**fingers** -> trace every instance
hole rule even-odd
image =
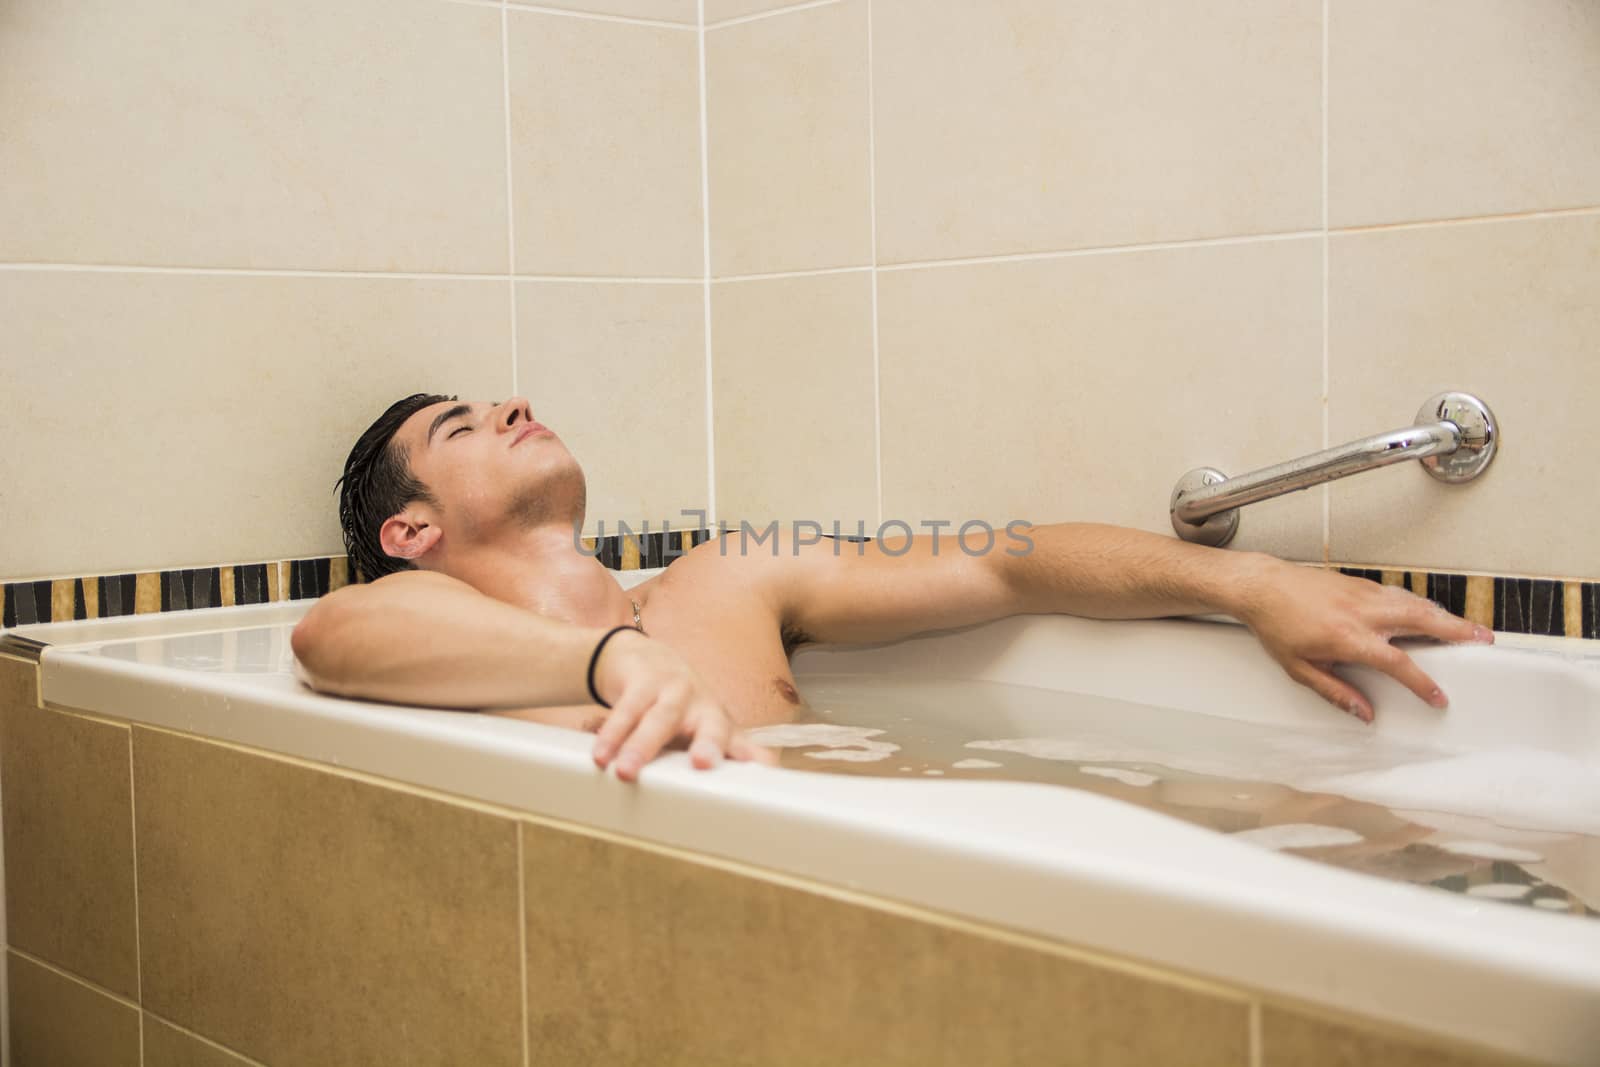
[[[678,733],[685,716],[686,702],[682,693],[669,689],[662,692],[624,743],[615,763],[618,777],[625,781],[636,781],[640,769],[660,752]]]
[[[735,760],[753,762],[775,767],[779,761],[778,753],[774,750],[763,746],[749,739],[741,730],[733,738],[728,747],[729,756]]]
[[[1423,635],[1450,642],[1493,643],[1493,632],[1486,627],[1452,614],[1437,603],[1396,587],[1393,607],[1384,620],[1393,632]]]
[[[690,747],[691,764],[700,769],[708,769],[716,765],[721,759],[728,746],[733,727],[728,718],[715,708],[708,713],[700,714],[698,727],[694,732],[694,740]]]
[[[1352,658],[1352,662],[1364,663],[1389,675],[1414,693],[1425,702],[1436,708],[1444,708],[1447,704],[1447,699],[1435,682],[1402,650],[1383,640],[1375,640],[1370,644],[1360,649]]]
[[[1357,689],[1320,666],[1301,660],[1290,666],[1287,672],[1294,680],[1306,686],[1340,709],[1370,724],[1373,719],[1373,711],[1369,702]]]
[[[655,702],[655,693],[646,687],[638,687],[625,692],[615,704],[598,730],[593,752],[593,757],[597,766],[604,769],[644,714]]]

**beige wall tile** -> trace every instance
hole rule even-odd
[[[10,1054],[6,1061],[14,1067],[53,1067],[60,1064],[75,1067],[138,1067],[140,1061],[138,1010],[94,989],[8,951],[7,955],[10,1032]]]
[[[758,14],[805,2],[805,0],[705,0],[704,14],[707,25],[724,20]]]
[[[585,468],[588,486],[588,531],[603,519],[610,535],[624,519],[636,531],[643,519],[659,531],[663,519],[682,529],[681,509],[707,506],[704,293],[700,284],[616,284],[523,282],[518,285],[518,388],[530,398],[536,417],[553,428]]]
[[[723,276],[870,264],[871,242],[866,0],[845,1],[719,29],[707,35],[706,47],[713,276]]]
[[[1436,482],[1413,463],[1333,483],[1329,539],[1333,558],[1424,568],[1584,578],[1600,578],[1592,531],[1600,516],[1591,471],[1571,450],[1594,435],[1587,399],[1600,394],[1600,320],[1594,295],[1600,291],[1600,215],[1411,229],[1335,236],[1330,249],[1330,434],[1337,441],[1408,424],[1427,397],[1446,388],[1474,392],[1492,407],[1502,426],[1502,447],[1491,467],[1471,484],[1451,486]]]
[[[0,662],[8,679],[0,717],[0,812],[4,826],[6,933],[9,944],[75,973],[117,994],[134,997],[138,987],[128,729],[34,707],[24,668],[9,660]]]
[[[1218,0],[1212,3],[1108,6],[1089,0],[998,0],[982,4],[928,4],[915,0],[874,0],[873,67],[879,262],[900,262],[1305,229],[1321,225],[1320,0]]]
[[[1261,1067],[1367,1067],[1378,1063],[1386,1067],[1511,1067],[1528,1061],[1441,1045],[1418,1036],[1400,1036],[1390,1031],[1371,1030],[1312,1018],[1289,1010],[1267,1006],[1262,1009],[1261,1034]]]
[[[698,15],[696,0],[507,0],[513,6],[531,6],[600,14],[697,25]]]
[[[528,931],[528,999],[531,1063],[662,1062],[735,1064],[828,1063],[916,1064],[1081,1063],[1099,1066],[1198,1063],[1243,1066],[1247,1060],[1246,1005],[887,912],[633,848],[528,824],[523,827]]]
[[[136,727],[134,745],[143,995],[146,1008],[256,1059],[274,1063],[441,1062],[514,1065],[522,1060],[515,825],[501,818],[181,736]]]
[[[1321,251],[1318,239],[1308,239],[882,272],[879,281],[884,514],[918,520],[1106,521],[1171,535],[1168,501],[1176,480],[1191,467],[1213,466],[1232,476],[1316,450],[1321,445]],[[1321,558],[1321,497],[1312,490],[1245,508],[1234,547],[1264,550],[1299,559]]]
[[[341,551],[333,486],[354,438],[391,402],[417,390],[499,396],[510,387],[510,314],[505,284],[375,279],[0,271],[0,394],[13,398],[14,417],[0,422],[0,486],[20,500],[49,500],[47,508],[0,507],[0,537],[10,578],[45,574],[106,573],[254,559],[304,558]]]
[[[286,1],[267,4],[238,0],[145,6],[102,0],[65,4],[44,0],[8,2],[0,48],[0,167],[8,192],[0,203],[0,261],[426,271],[503,272],[507,259],[500,17],[490,8],[419,0]]]
[[[512,170],[517,272],[524,274],[695,277],[703,276],[702,196],[699,139],[698,35],[677,30],[539,13],[512,8],[508,22],[512,127]]]
[[[246,1067],[249,1061],[215,1045],[202,1040],[146,1012],[143,1023],[144,1059],[152,1067]]]
[[[868,532],[876,528],[871,278],[867,271],[713,285],[712,297],[715,446],[718,513],[730,523],[807,520],[821,522],[866,520]]]
[[[1594,101],[1600,98],[1600,6],[1568,0],[1423,0],[1402,4],[1378,0],[1340,0],[1332,5],[1329,38],[1329,191],[1331,224],[1341,226],[1600,205],[1600,134]]]

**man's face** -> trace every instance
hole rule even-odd
[[[516,397],[503,402],[441,402],[417,411],[402,425],[394,440],[406,448],[411,473],[427,486],[440,505],[439,523],[450,537],[468,542],[491,537],[509,527],[527,528],[555,521],[567,524],[582,520],[586,487],[580,466],[554,432],[533,419],[528,400]]]

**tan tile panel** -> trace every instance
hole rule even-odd
[[[1169,499],[1174,484],[1186,470],[1207,465],[1235,475],[1320,448],[1321,258],[1318,241],[1306,239],[880,272],[879,298],[884,515],[913,521],[965,519],[1110,522],[1170,535]],[[1321,558],[1321,500],[1308,491],[1246,508],[1234,547],[1270,551],[1300,560]]]
[[[220,1047],[173,1026],[147,1012],[144,1017],[144,1060],[151,1067],[246,1067],[248,1061]]]
[[[700,284],[610,284],[525,282],[518,285],[518,382],[538,418],[552,428],[580,462],[587,477],[587,530],[603,520],[610,535],[624,519],[635,529],[647,518],[655,531],[665,519],[680,525],[679,508],[707,506],[704,292]]]
[[[138,1009],[11,952],[6,953],[10,1030],[9,1062],[14,1067],[138,1067],[140,1061]]]
[[[510,315],[503,283],[387,279],[3,271],[0,282],[0,395],[16,398],[16,417],[0,422],[0,453],[10,459],[8,487],[20,499],[50,500],[48,509],[0,509],[0,539],[12,574],[114,573],[191,565],[194,561],[305,558],[340,551],[333,485],[356,435],[392,401],[418,390],[502,395],[509,389]],[[137,516],[137,521],[107,525],[106,514]],[[158,582],[149,601],[159,608]]]
[[[826,524],[836,517],[852,525],[859,518],[876,528],[871,298],[871,277],[864,272],[718,284],[712,287],[713,384],[718,515],[735,524],[741,517],[755,522],[809,520]]]
[[[878,262],[903,262],[1306,229],[1321,223],[1321,0],[1218,0],[1207,4],[1106,5],[1093,0],[993,0],[980,4],[929,4],[919,0],[873,0],[873,37]]]
[[[134,746],[138,800],[139,897],[144,1003],[150,1010],[254,1058],[273,1063],[432,1063],[513,1064],[521,1061],[515,825],[501,818],[177,735],[136,728]]]
[[[517,271],[522,274],[606,275],[632,277],[699,277],[704,275],[697,35],[670,29],[567,17],[511,8],[508,21],[512,131],[511,159]]]
[[[1247,1058],[1246,1005],[957,930],[617,844],[525,823],[523,828],[528,927],[528,999],[531,1063],[848,1063],[897,1064],[1090,1063],[1098,1065],[1225,1064],[1243,1067]]]
[[[8,943],[126,997],[138,995],[128,729],[33,706],[31,666],[0,660],[7,683],[0,711],[0,811],[4,826],[6,933]]]
[[[1381,560],[1391,565],[1446,571],[1600,578],[1592,531],[1600,519],[1591,470],[1570,458],[1574,444],[1594,436],[1588,399],[1600,394],[1600,322],[1594,294],[1600,291],[1600,215],[1508,221],[1336,235],[1330,246],[1329,433],[1336,442],[1408,424],[1429,395],[1451,388],[1474,392],[1488,403],[1501,423],[1501,448],[1491,467],[1470,485],[1448,486],[1430,479],[1417,464],[1404,464],[1331,484],[1330,546],[1333,560]]]
[[[696,0],[509,0],[511,6],[531,6],[597,14],[682,23],[696,26],[698,17]]]
[[[321,269],[503,272],[507,258],[500,16],[491,8],[417,0],[290,0],[262,5],[239,0],[147,7],[103,0],[62,5],[48,0],[17,0],[6,5],[6,31],[0,39],[0,169],[6,175],[7,195],[0,203],[0,261]]]
[[[867,25],[867,0],[846,1],[719,29],[706,37],[712,268],[713,277],[871,264]]]
[[[1472,1051],[1433,1042],[1421,1036],[1402,1036],[1387,1030],[1367,1029],[1354,1025],[1321,1020],[1268,1005],[1262,1009],[1261,1036],[1261,1067],[1367,1067],[1381,1063],[1385,1067],[1515,1067],[1529,1062],[1492,1053]]]
[[[1600,204],[1600,137],[1596,136],[1593,101],[1600,98],[1600,5],[1562,0],[1419,0],[1401,5],[1383,0],[1342,0],[1329,6],[1329,221],[1340,226],[1531,211]]]

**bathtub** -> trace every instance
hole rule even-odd
[[[41,701],[115,722],[142,724],[409,786],[746,871],[753,870],[956,921],[965,929],[1052,946],[1131,969],[1236,993],[1249,1003],[1249,1062],[1260,1063],[1262,1006],[1280,1003],[1379,1030],[1554,1064],[1600,1063],[1600,923],[1356,874],[1248,843],[1089,792],[1023,782],[883,779],[731,764],[699,773],[676,751],[647,766],[636,788],[594,769],[588,735],[519,721],[333,699],[307,691],[293,675],[288,634],[308,604],[288,603],[21,629],[9,635],[12,653],[39,642]],[[1447,713],[1429,710],[1385,678],[1353,671],[1380,708],[1375,727],[1354,723],[1286,679],[1241,626],[1220,620],[1100,622],[1061,616],[1028,616],[875,648],[804,648],[793,659],[797,681],[855,675],[978,679],[1160,706],[1215,722],[1271,724],[1319,736],[1376,738],[1461,756],[1516,747],[1576,759],[1600,779],[1600,652],[1577,641],[1502,637],[1497,647],[1422,647],[1414,655],[1454,699]],[[1600,886],[1600,855],[1591,850],[1575,876],[1591,894]],[[1024,734],[1036,724],[996,720],[983,726],[995,738]],[[624,585],[651,575],[624,571]]]

